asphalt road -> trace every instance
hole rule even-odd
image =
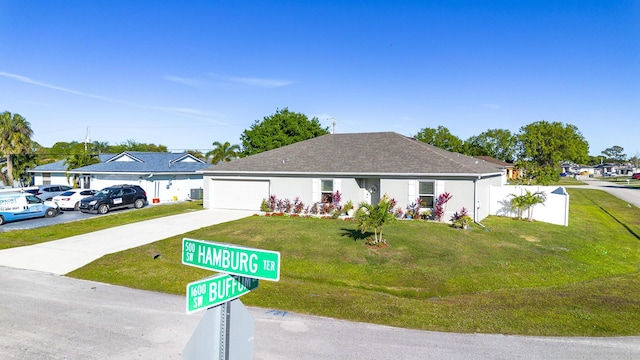
[[[156,220],[152,220],[43,244],[0,251],[0,359],[179,359],[202,314],[185,315],[185,297],[131,289],[100,283],[72,279],[54,274],[63,274],[104,254],[137,246],[170,236],[172,232],[181,233],[220,221],[228,221],[244,214],[225,212],[199,211]],[[249,308],[255,320],[254,359],[527,359],[640,359],[640,337],[604,338],[562,338],[444,333],[410,330],[309,316],[272,309]],[[123,234],[138,234],[134,238]]]
[[[620,180],[620,182],[615,182],[605,181],[587,177],[588,176],[579,176],[578,179],[584,182],[591,188],[605,191],[623,200],[640,208],[640,188],[631,188],[623,185],[626,184],[626,180]],[[580,188],[585,188],[584,185],[569,186],[567,187]]]
[[[80,280],[34,271],[0,267],[0,359],[128,359],[181,359],[181,353],[202,316],[202,312],[191,315],[185,315],[185,297],[132,289],[100,283]],[[304,315],[271,309],[248,308],[255,320],[254,335],[254,359],[453,359],[640,359],[640,337],[612,338],[543,338],[539,337],[443,333],[411,330]]]
[[[83,213],[80,211],[68,210],[64,210],[56,216],[51,218],[39,218],[29,219],[12,222],[8,222],[0,226],[0,233],[13,230],[22,230],[31,229],[53,225],[68,222],[87,219],[99,216],[107,216],[114,213],[133,210],[131,209],[121,209],[110,212],[106,215],[100,215]]]

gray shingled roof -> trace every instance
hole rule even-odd
[[[298,174],[302,173],[313,174],[366,175],[438,175],[464,176],[493,175],[501,173],[497,166],[465,155],[450,152],[393,132],[371,133],[329,134],[229,162],[213,166],[204,170],[205,174],[215,175],[216,173],[233,174],[251,173],[278,174]]]
[[[85,174],[96,173],[194,173],[205,168],[209,165],[187,153],[168,153],[146,152],[130,152],[128,151],[111,157],[101,163],[74,169],[69,173],[81,173]],[[137,161],[114,161],[123,156],[127,156]],[[189,159],[194,161],[181,161],[185,159]]]

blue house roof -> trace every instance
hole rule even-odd
[[[107,173],[129,173],[142,174],[161,173],[165,174],[190,173],[194,173],[209,166],[207,163],[188,153],[168,153],[146,152],[124,152],[117,155],[113,155],[101,163],[91,165],[75,169],[68,172],[76,174]]]
[[[52,163],[41,165],[29,170],[28,173],[51,172],[67,172],[67,167],[66,160],[63,159]],[[103,162],[114,156],[114,154],[99,154],[98,156],[101,162]]]

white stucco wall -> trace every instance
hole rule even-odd
[[[33,177],[35,187],[36,186],[43,185],[66,185],[73,186],[72,181],[73,183],[73,177],[70,177],[68,182],[65,173],[47,173],[49,181],[45,184],[45,178],[42,173],[35,173]]]
[[[133,174],[100,174],[91,176],[90,188],[98,190],[111,186],[124,184],[137,185],[141,186],[146,192],[148,201],[152,204],[154,198],[159,199],[159,203],[173,202],[175,196],[175,200],[182,201],[190,198],[190,189],[202,188],[203,184],[202,175],[197,174],[189,175],[155,175],[151,177],[141,176]]]
[[[270,194],[275,196],[279,199],[288,199],[294,201],[297,196],[306,206],[311,205],[320,200],[320,182],[324,179],[334,180],[334,193],[337,189],[342,195],[341,201],[343,205],[350,200],[356,205],[364,201],[369,201],[366,186],[373,183],[379,184],[378,193],[370,198],[374,200],[386,194],[395,199],[398,207],[404,209],[416,200],[418,193],[418,181],[435,181],[435,197],[444,192],[450,192],[453,197],[446,206],[443,221],[448,221],[452,215],[464,206],[472,217],[476,210],[480,220],[489,215],[490,186],[502,184],[502,177],[498,176],[488,179],[479,180],[474,186],[474,180],[464,179],[368,179],[316,177],[251,177],[217,176],[206,176],[203,185],[203,204],[205,208],[214,207],[212,196],[211,184],[213,180],[238,181],[237,190],[238,194],[242,193],[243,182],[253,180],[268,181]],[[244,204],[244,208],[255,208],[255,204]],[[218,206],[228,206],[223,204],[214,204]],[[478,191],[475,197],[476,185]]]

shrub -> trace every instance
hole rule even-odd
[[[267,199],[265,199],[263,198],[260,208],[261,211],[264,212],[269,212],[271,210],[268,202]]]
[[[451,194],[447,192],[440,194],[437,199],[436,202],[434,209],[434,214],[435,220],[440,221],[444,215],[446,207],[446,203],[452,198]]]
[[[468,227],[468,225],[472,222],[472,218],[468,215],[468,210],[464,207],[462,207],[460,211],[455,213],[454,214],[451,218],[452,226],[455,228],[460,228],[464,229]]]

